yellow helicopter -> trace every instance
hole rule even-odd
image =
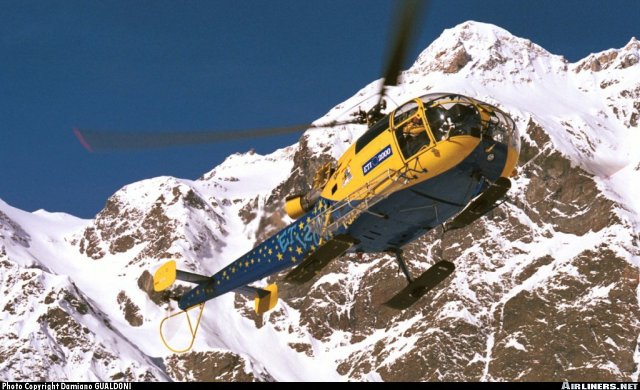
[[[418,2],[408,1],[405,6],[378,104],[368,111],[360,110],[353,121],[344,123],[368,123],[368,128],[336,162],[327,163],[316,172],[310,192],[289,196],[285,201],[285,211],[294,221],[213,275],[208,276],[177,270],[175,261],[170,261],[159,268],[154,274],[154,290],[161,291],[171,286],[176,279],[196,285],[177,302],[181,311],[162,321],[195,308],[203,309],[204,302],[230,292],[246,294],[255,299],[255,312],[261,314],[273,309],[279,297],[275,283],[261,289],[250,285],[255,282],[288,269],[283,282],[301,284],[311,281],[332,260],[346,253],[393,253],[408,285],[385,304],[393,309],[405,310],[454,271],[454,264],[442,259],[417,278],[411,276],[402,257],[402,247],[435,228],[442,227],[445,231],[464,227],[491,210],[509,190],[520,152],[520,137],[514,122],[508,114],[494,106],[473,98],[453,93],[435,93],[413,98],[385,114],[384,92],[386,87],[397,83],[402,57],[410,36]],[[114,139],[106,133],[75,130],[77,137],[90,151],[96,145],[107,148]],[[206,141],[260,135],[253,130],[229,135],[191,135],[191,140]],[[178,352],[191,349],[200,321],[202,310],[194,328],[187,312],[192,338],[187,349],[171,349]],[[280,131],[298,130],[303,126],[294,126]]]

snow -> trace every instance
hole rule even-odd
[[[507,263],[495,266],[473,246],[465,250],[462,260],[476,255],[490,267],[483,273],[484,281],[495,284],[524,272],[531,260],[552,255],[553,261],[536,269],[523,283],[513,287],[483,313],[501,311],[505,303],[523,291],[544,288],[549,280],[560,273],[581,277],[570,261],[584,251],[593,250],[602,242],[635,267],[640,267],[640,258],[633,236],[640,234],[640,185],[640,155],[640,132],[630,122],[634,99],[624,98],[624,92],[639,88],[640,66],[617,67],[624,58],[640,55],[637,42],[630,41],[612,65],[598,72],[581,70],[582,65],[603,53],[597,53],[573,65],[527,40],[513,36],[505,30],[485,23],[467,22],[446,31],[419,56],[415,64],[402,75],[403,84],[388,91],[390,106],[429,92],[442,91],[463,93],[500,106],[514,117],[522,132],[530,120],[542,125],[551,140],[551,146],[592,175],[603,194],[616,203],[616,213],[630,229],[616,225],[580,236],[554,231],[551,225],[537,226],[524,212],[508,204],[504,206],[523,224],[537,233],[529,242],[506,242],[498,228],[487,225],[487,233],[504,252],[518,249]],[[101,342],[118,351],[122,360],[138,361],[170,355],[157,336],[159,320],[165,316],[168,308],[155,306],[137,286],[137,279],[143,269],[153,270],[164,259],[147,259],[130,266],[131,259],[143,250],[144,242],[120,254],[108,254],[100,260],[91,260],[78,252],[77,241],[94,221],[42,210],[31,213],[20,211],[0,200],[0,211],[18,226],[0,223],[0,243],[21,269],[33,269],[48,290],[74,283],[100,312],[106,314],[116,332],[94,317],[75,318],[91,330]],[[222,243],[197,260],[178,259],[180,267],[211,274],[253,247],[259,223],[259,217],[247,223],[238,216],[243,206],[255,201],[255,213],[264,215],[266,198],[292,173],[294,155],[299,143],[264,156],[252,152],[230,155],[224,162],[197,180],[160,177],[129,184],[116,193],[116,198],[143,211],[149,210],[161,196],[168,196],[175,187],[183,194],[192,191],[207,203],[204,210],[187,209],[181,205],[166,206],[167,217],[185,223],[175,229],[182,235],[172,248],[181,253],[189,253],[202,231],[216,231],[216,235],[202,240]],[[386,329],[376,329],[361,341],[351,344],[348,332],[335,331],[326,341],[315,340],[300,322],[300,313],[281,300],[275,310],[283,315],[257,329],[254,322],[234,310],[235,298],[229,294],[207,303],[194,351],[232,351],[248,360],[246,370],[259,375],[267,371],[275,380],[343,381],[348,378],[337,373],[335,366],[349,356],[369,354],[377,343],[385,341],[383,366],[392,364],[416,346],[418,336],[401,336],[421,319],[418,315],[392,324]],[[365,129],[358,125],[345,125],[329,130],[309,129],[305,134],[309,148],[317,153],[327,150],[337,159]],[[323,275],[314,285],[341,285],[348,298],[342,314],[347,314],[364,274],[391,261],[385,257],[377,262],[348,264],[348,273]],[[380,88],[377,79],[319,119],[316,124],[348,119],[358,108],[368,109],[377,100],[370,97]],[[478,327],[482,320],[463,304],[450,302],[438,312],[439,319],[458,319]],[[115,300],[121,290],[140,307],[145,322],[139,327],[130,327]],[[443,70],[454,46],[465,49],[471,61],[455,74]],[[34,331],[40,313],[37,302],[29,303],[34,313],[14,325],[22,337]],[[473,360],[485,362],[484,380],[489,380],[489,367],[497,336],[491,332],[487,338],[485,356],[476,355]],[[607,298],[614,285],[597,286],[579,301],[584,304]],[[93,368],[81,366],[77,373],[61,372],[56,375],[76,380],[97,380]],[[468,279],[452,281],[473,306],[480,303]],[[637,382],[640,372],[640,338],[633,355],[636,368],[631,379]],[[190,341],[175,323],[168,329],[179,334],[171,340],[181,345]],[[291,349],[290,343],[311,344],[313,357]],[[509,337],[504,347],[524,351],[528,349],[515,337]],[[364,380],[381,381],[380,375],[373,371],[363,376]],[[517,193],[528,184],[523,179],[515,183]],[[617,81],[604,89],[601,85],[612,80]],[[494,65],[496,57],[506,60]],[[17,234],[23,241],[11,240]],[[604,342],[615,345],[609,338]]]
[[[448,302],[440,309],[439,314],[439,319],[455,319],[457,318],[463,320],[463,321],[475,326],[479,326],[480,322],[475,316],[471,314],[467,308],[463,307],[462,308],[458,302]]]
[[[513,335],[508,338],[506,345],[505,343],[505,348],[512,348],[526,352],[527,350],[524,345],[520,343],[514,335]]]

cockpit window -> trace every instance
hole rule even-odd
[[[466,102],[454,102],[450,101],[440,101],[426,109],[426,114],[429,125],[437,141],[443,140],[453,136],[462,135],[470,135],[476,137],[480,137],[482,127],[480,114],[475,106]]]
[[[418,106],[417,102],[412,100],[404,104],[398,108],[394,112],[394,124],[396,128],[404,122],[411,117],[415,115],[418,110],[419,106]]]
[[[509,116],[502,112],[497,110],[489,114],[489,119],[485,126],[486,128],[483,134],[486,138],[496,142],[505,144],[513,148],[519,152],[520,150],[520,138],[517,134],[517,130],[514,121]]]
[[[378,135],[389,128],[390,117],[388,115],[376,123],[370,128],[356,141],[355,152],[357,153],[376,137]]]
[[[447,118],[447,110],[440,106],[434,106],[426,109],[426,116],[431,130],[437,142],[445,139],[446,134],[446,130],[444,126]]]
[[[447,93],[436,93],[422,96],[420,99],[424,105],[427,121],[436,141],[441,141],[456,135],[470,135],[504,144],[514,149],[519,153],[521,139],[515,122],[507,113],[494,106],[476,99],[462,95]]]
[[[414,102],[410,102],[396,111],[394,122],[395,133],[399,147],[405,159],[408,159],[416,154],[424,147],[429,145],[431,141],[427,132],[427,129],[424,122],[418,114],[418,105]]]

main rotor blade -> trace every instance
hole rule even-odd
[[[73,131],[80,142],[89,152],[163,148],[169,147],[202,144],[211,144],[228,141],[280,135],[300,132],[304,130],[318,128],[330,128],[341,125],[358,124],[355,120],[340,122],[333,122],[323,125],[305,124],[282,127],[217,132],[213,131],[183,132],[119,132],[74,128]]]
[[[429,1],[425,0],[405,0],[395,25],[395,36],[392,44],[387,54],[388,61],[385,68],[384,76],[384,83],[380,90],[381,99],[385,92],[385,86],[396,86],[398,82],[398,77],[401,71],[403,64],[406,59],[407,51],[415,38],[417,30],[416,25],[422,9],[427,9]]]

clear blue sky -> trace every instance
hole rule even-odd
[[[92,154],[85,151],[72,134],[71,127],[156,130],[233,129],[289,125],[313,121],[368,83],[380,77],[395,2],[382,0],[318,0],[176,1],[0,0],[0,198],[12,205],[30,211],[43,208],[49,211],[62,211],[90,219],[102,208],[107,198],[124,185],[142,179],[164,175],[195,179],[221,162],[228,154],[254,149],[264,154],[296,141],[297,136],[282,136],[271,139],[151,151]],[[640,36],[640,1],[506,1],[434,0],[423,21],[420,35],[406,66],[444,30],[469,19],[496,24],[574,62],[590,53],[624,46],[632,36]]]

